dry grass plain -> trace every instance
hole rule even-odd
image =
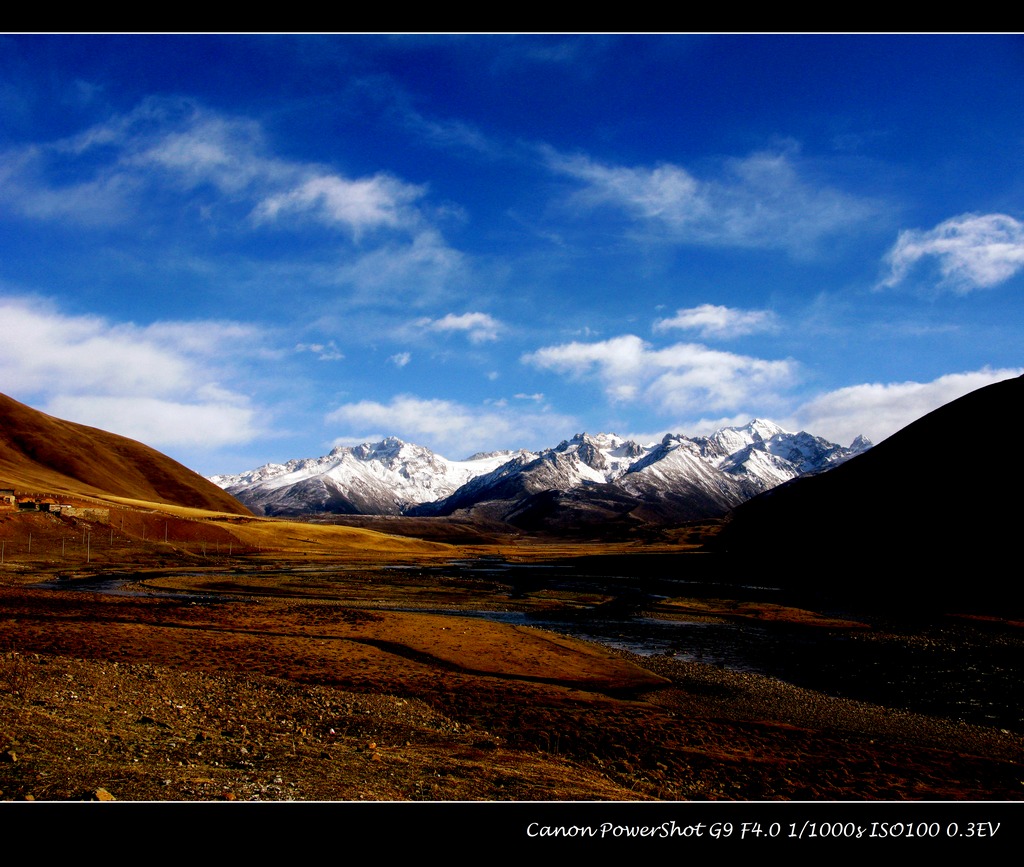
[[[633,545],[584,545],[509,538],[488,544],[451,545],[353,528],[267,520],[108,498],[110,522],[98,523],[46,514],[10,514],[0,523],[0,799],[435,801],[468,800],[1020,800],[1024,794],[1024,739],[1019,734],[840,699],[766,678],[663,657],[640,658],[532,628],[457,616],[460,609],[584,607],[604,601],[596,594],[524,593],[513,600],[501,578],[469,577],[443,564],[480,555],[540,562],[573,555],[622,560],[651,550]],[[787,620],[811,630],[868,629],[866,624],[807,609],[736,600],[679,598],[660,603],[661,617]],[[685,539],[661,550],[684,550]]]

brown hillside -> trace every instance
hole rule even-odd
[[[109,495],[245,515],[251,513],[235,499],[201,476],[154,449],[133,440],[98,429],[51,417],[0,393],[0,487],[12,487],[20,491],[98,496]]]
[[[1024,399],[1024,376],[980,388],[925,415],[866,452],[826,473],[800,478],[773,489],[737,507],[715,544],[735,555],[763,558],[782,555],[787,561],[787,581],[867,592],[882,598],[908,597],[916,603],[993,599],[1024,606],[1024,586],[1009,566],[1019,558],[1021,469],[1012,440],[1003,447],[1000,441]]]

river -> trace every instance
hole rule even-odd
[[[478,577],[482,575],[509,585],[510,606],[538,588],[600,591],[630,600],[628,605],[555,616],[520,610],[470,610],[430,609],[430,613],[487,619],[549,630],[645,656],[664,654],[678,659],[768,676],[828,694],[1024,733],[1024,638],[1020,631],[989,621],[939,617],[910,620],[875,614],[870,617],[870,629],[855,630],[777,623],[665,619],[647,614],[644,603],[671,596],[754,596],[763,599],[781,595],[768,585],[716,584],[661,576],[598,575],[548,566],[526,566],[486,560],[447,564],[438,571]],[[122,595],[165,595],[171,591],[139,589],[138,575],[118,574],[68,582],[52,582],[46,586]],[[203,602],[226,602],[222,594],[174,594]]]

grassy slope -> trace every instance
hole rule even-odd
[[[130,439],[94,428],[58,419],[35,410],[4,395],[0,395],[0,485],[28,493],[44,493],[98,496],[109,494],[166,504],[170,503],[242,515],[250,514],[246,508],[207,480],[156,450]]]

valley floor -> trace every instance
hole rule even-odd
[[[500,605],[552,606],[551,595],[523,593],[514,601],[501,579],[485,580],[295,558],[284,563],[252,556],[203,565],[120,568],[121,596],[88,583],[111,573],[111,563],[93,570],[9,565],[0,574],[0,799],[433,801],[818,800],[1021,800],[1024,796],[1024,735],[840,698],[767,678],[664,657],[637,657],[532,628],[457,617],[457,609]],[[813,614],[755,605],[715,609],[707,600],[676,600],[676,616],[801,617],[812,630],[850,627]],[[1000,635],[1020,645],[1021,624],[999,623]],[[600,601],[582,596],[568,601],[580,606]]]

